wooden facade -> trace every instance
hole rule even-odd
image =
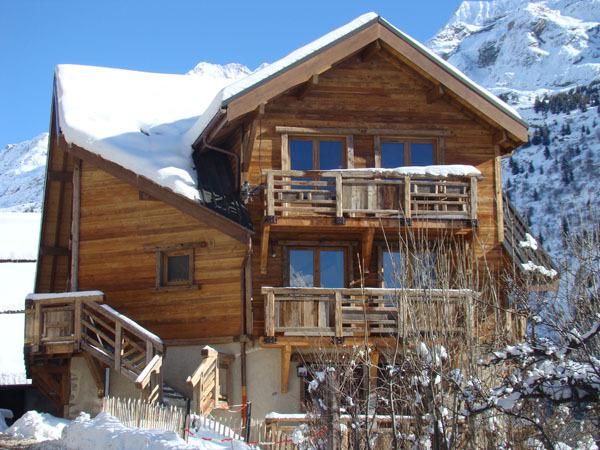
[[[473,286],[454,285],[444,291],[405,289],[401,292],[383,288],[382,259],[386,248],[397,246],[398,237],[418,233],[430,242],[449,237],[466,250],[473,265],[498,275],[505,263],[501,157],[527,139],[526,127],[497,105],[420,53],[378,21],[232,99],[213,119],[194,144],[195,157],[210,150],[228,155],[237,186],[247,186],[247,193],[237,192],[240,205],[244,199],[252,224],[252,230],[82,148],[66,144],[53,119],[36,292],[101,290],[107,305],[159,336],[168,345],[238,341],[256,340],[261,346],[281,349],[282,392],[286,392],[291,356],[296,347],[310,347],[318,337],[349,346],[366,334],[382,341],[392,337],[408,311],[446,323],[449,316],[453,334],[468,337],[476,326],[474,303],[482,294]],[[391,142],[404,144],[404,161],[410,162],[410,144],[429,144],[434,165],[471,165],[481,173],[446,176],[372,171],[383,166],[382,145]],[[310,248],[318,268],[322,252],[334,249],[344,256],[339,288],[321,288],[317,271],[312,286],[291,286],[290,251]],[[191,379],[199,409],[216,402],[217,375],[200,370]],[[335,142],[342,147],[341,167],[328,171],[319,170],[320,140]],[[291,151],[292,142],[312,142],[312,169],[294,170]],[[168,257],[187,257],[178,276],[169,282]],[[363,316],[359,305],[369,304],[370,312]],[[211,386],[206,392],[196,392],[198,385]],[[245,393],[244,361],[241,390]]]
[[[267,184],[269,171],[290,170],[288,141],[295,136],[306,136],[312,128],[314,136],[341,138],[344,143],[346,168],[376,168],[378,142],[388,138],[427,139],[435,142],[438,164],[463,164],[475,166],[483,175],[476,183],[476,215],[471,217],[469,208],[460,211],[470,220],[461,222],[456,216],[438,223],[427,219],[410,227],[400,226],[405,230],[423,227],[454,231],[463,235],[477,236],[478,245],[473,247],[474,257],[491,265],[492,270],[499,269],[502,256],[501,238],[501,180],[497,129],[487,124],[448,96],[432,99],[430,91],[436,87],[384,48],[365,60],[359,52],[324,73],[299,98],[295,89],[283,94],[264,106],[264,113],[255,116],[250,127],[255,130],[248,161],[242,177],[252,185]],[[299,216],[278,217],[274,225],[264,220],[268,206],[268,197],[253,198],[249,206],[255,229],[253,249],[265,249],[267,262],[265,271],[265,256],[256,251],[252,254],[254,335],[262,335],[264,328],[264,306],[261,292],[262,286],[284,286],[283,249],[278,241],[294,240],[319,241],[345,241],[347,245],[372,252],[366,259],[375,263],[373,245],[365,245],[365,241],[383,240],[382,225],[390,232],[397,232],[400,220],[392,215],[382,221],[373,213],[357,218],[348,218],[344,224],[337,224],[331,218],[309,213]],[[373,280],[372,287],[377,287],[377,280]]]

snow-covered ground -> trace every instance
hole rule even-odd
[[[26,295],[33,291],[36,266],[36,262],[0,262],[0,385],[9,384],[22,384],[26,382],[23,354],[24,319],[23,309]],[[35,260],[37,256],[40,222],[40,213],[30,213],[0,212],[0,260]]]
[[[7,436],[25,439],[34,439],[45,444],[35,447],[42,449],[86,450],[91,448],[121,450],[140,450],[144,449],[157,450],[177,449],[186,450],[250,450],[250,447],[240,440],[230,439],[209,429],[196,429],[196,437],[190,436],[187,442],[171,431],[141,429],[125,426],[116,418],[106,413],[100,413],[93,419],[87,414],[83,413],[73,421],[59,419],[48,414],[29,411],[4,432]]]

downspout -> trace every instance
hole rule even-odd
[[[252,288],[252,280],[248,273],[251,262],[252,241],[250,237],[248,239],[247,252],[244,261],[243,275],[244,279],[243,287],[244,285],[243,299],[242,324],[241,328],[242,332],[241,340],[241,386],[242,420],[244,424],[247,424],[248,414],[247,376],[246,345],[248,339],[247,336],[251,334],[251,330],[248,330],[247,321],[247,306],[251,300],[251,295],[248,295]]]

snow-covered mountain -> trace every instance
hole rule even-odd
[[[561,233],[564,222],[576,227],[580,217],[600,208],[600,0],[492,0],[488,1],[463,1],[447,24],[427,43],[431,48],[476,81],[515,106],[530,125],[531,144],[516,151],[504,164],[504,185],[515,205],[530,222],[535,233],[540,235],[550,253],[558,254],[561,250]]]
[[[47,153],[48,133],[43,133],[30,140],[15,144],[9,144],[0,151],[0,211],[33,212],[41,212],[42,194],[44,184],[46,157]]]
[[[193,75],[217,78],[223,78],[235,80],[252,73],[253,71],[244,65],[237,63],[231,63],[223,65],[215,64],[207,62],[199,62],[194,68],[187,72],[188,75]]]

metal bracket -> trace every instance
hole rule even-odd
[[[400,222],[401,226],[408,226],[408,227],[412,226],[412,218],[400,218]]]
[[[344,337],[333,337],[332,339],[334,344],[343,344],[344,340]]]
[[[346,218],[344,217],[335,217],[334,220],[334,224],[339,225],[344,225],[346,222]]]
[[[277,223],[277,219],[276,216],[265,216],[265,223],[271,224],[275,224]]]
[[[471,227],[474,228],[478,228],[478,219],[471,219]]]
[[[268,336],[264,337],[264,342],[267,344],[275,344],[277,342],[277,338],[274,336]]]

